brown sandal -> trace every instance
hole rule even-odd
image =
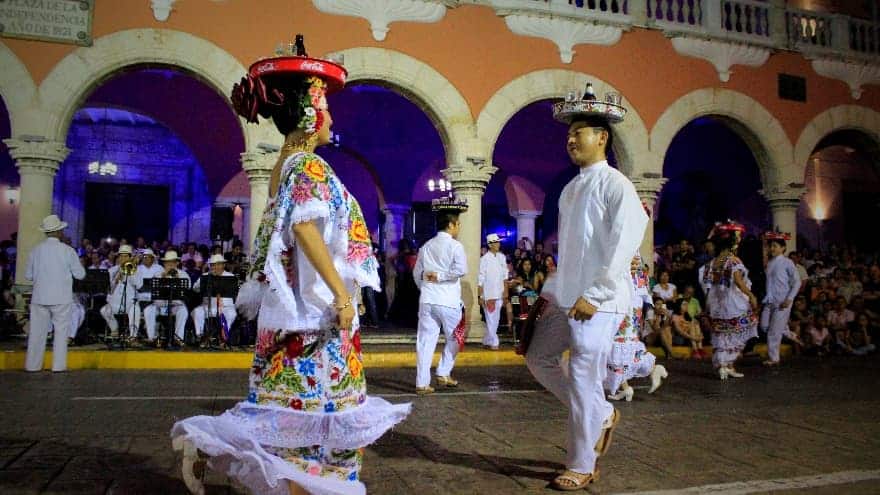
[[[611,424],[604,428],[594,449],[597,455],[602,456],[609,450],[611,443],[613,433],[619,423],[621,415],[617,409],[614,409],[611,419]]]
[[[580,473],[567,470],[555,478],[551,484],[551,488],[561,491],[576,491],[586,489],[591,483],[599,481],[599,471],[597,467],[593,473]]]

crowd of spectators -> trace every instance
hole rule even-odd
[[[863,355],[873,352],[880,328],[880,253],[861,251],[853,247],[833,246],[823,252],[805,249],[786,254],[794,263],[801,279],[801,287],[793,305],[789,327],[799,338],[795,343],[795,351],[822,356],[830,354]],[[665,345],[690,345],[696,350],[710,330],[703,314],[704,298],[697,280],[698,269],[715,257],[715,249],[710,241],[703,242],[697,253],[690,242],[685,240],[656,249],[655,276],[650,279],[656,307],[648,316],[648,340],[659,340]],[[749,237],[743,241],[738,254],[748,269],[753,291],[760,301],[765,289],[764,269],[767,254],[760,239]]]

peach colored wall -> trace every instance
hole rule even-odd
[[[538,69],[563,68],[593,74],[619,88],[634,105],[650,129],[663,111],[676,99],[698,88],[722,87],[749,94],[779,119],[791,141],[795,142],[803,127],[817,114],[834,105],[855,103],[880,110],[880,87],[867,86],[860,101],[854,103],[845,84],[816,75],[805,58],[797,53],[782,52],[774,54],[767,64],[757,69],[735,66],[730,83],[721,83],[709,62],[679,56],[661,32],[639,29],[624,34],[620,42],[610,47],[579,45],[572,65],[561,64],[555,45],[545,40],[514,35],[490,7],[464,6],[449,10],[441,22],[430,24],[400,22],[392,24],[386,42],[373,41],[367,22],[362,19],[321,13],[307,0],[260,0],[258,9],[255,1],[231,0],[219,3],[194,1],[177,2],[168,22],[155,22],[146,0],[122,0],[118,2],[97,2],[93,33],[95,38],[117,31],[135,28],[159,28],[185,31],[219,45],[246,65],[260,56],[269,55],[278,42],[291,39],[296,30],[305,33],[310,53],[319,54],[352,47],[373,46],[400,51],[430,64],[462,92],[475,116],[498,89],[516,77]],[[40,83],[56,63],[76,48],[71,46],[3,38],[4,43],[25,63],[36,83]],[[776,95],[777,72],[806,76],[808,101],[804,104],[779,100]]]

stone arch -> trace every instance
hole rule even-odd
[[[487,155],[491,157],[498,139],[505,125],[519,110],[532,103],[542,100],[562,97],[570,90],[585,87],[587,82],[592,82],[598,95],[611,91],[618,91],[612,85],[594,76],[569,70],[549,69],[536,71],[526,74],[508,83],[494,94],[480,113],[476,125],[477,138],[488,146]],[[629,109],[626,120],[616,128],[620,130],[615,136],[617,143],[614,150],[623,172],[631,176],[639,174],[647,167],[642,163],[648,157],[648,132],[643,120],[625,97],[623,103]]]
[[[729,127],[743,139],[754,155],[759,166],[763,185],[766,191],[773,185],[802,181],[802,177],[797,180],[789,180],[788,170],[792,160],[793,148],[783,128],[776,118],[759,103],[750,97],[735,91],[717,88],[704,88],[688,93],[677,100],[665,110],[651,130],[650,141],[650,151],[658,157],[654,164],[658,168],[649,172],[662,175],[664,158],[673,139],[682,128],[696,118],[703,116],[714,116],[721,117]]]
[[[839,105],[826,110],[812,119],[801,132],[794,149],[794,160],[791,173],[798,178],[794,182],[803,182],[805,175],[805,169],[811,156],[823,138],[837,131],[844,130],[856,130],[866,135],[876,144],[880,144],[880,113],[872,109],[856,105]]]
[[[367,82],[389,87],[410,99],[429,116],[439,133],[444,146],[448,163],[463,163],[467,155],[467,145],[472,138],[474,126],[472,112],[465,99],[454,85],[434,68],[424,62],[399,52],[382,48],[356,47],[337,52],[332,55],[343,55],[349,82]]]
[[[79,48],[60,61],[53,69],[39,87],[39,96],[46,113],[42,129],[51,130],[53,139],[63,142],[71,119],[77,108],[92,90],[114,73],[126,67],[147,64],[167,65],[187,71],[213,88],[226,100],[232,87],[246,72],[246,68],[230,54],[213,43],[184,32],[162,29],[131,29],[110,34],[96,39],[92,47]],[[280,139],[270,122],[262,122],[259,126],[245,125],[243,118],[239,120],[245,140],[246,150],[251,150],[261,143],[278,143]]]
[[[36,87],[27,68],[21,61],[4,43],[0,42],[0,65],[3,69],[0,73],[0,93],[8,110],[12,137],[17,135],[17,127],[22,126],[24,120],[27,116],[27,108],[33,104]]]

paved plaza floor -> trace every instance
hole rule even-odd
[[[741,365],[747,377],[720,382],[706,362],[670,361],[670,379],[655,395],[648,395],[641,382],[631,403],[618,403],[623,418],[609,453],[602,460],[602,478],[589,492],[608,494],[731,494],[762,493],[863,494],[880,493],[880,357],[863,358],[797,359],[780,369],[764,369],[754,359]],[[186,494],[167,432],[176,419],[201,414],[217,414],[232,405],[246,392],[246,371],[141,371],[82,370],[63,374],[0,372],[0,494]],[[415,369],[368,369],[369,390],[394,402],[411,401],[415,406],[409,419],[368,449],[362,476],[371,494],[553,494],[546,486],[564,461],[566,414],[552,396],[540,388],[523,366],[458,368],[454,374],[463,384],[458,390],[421,398],[411,395]],[[223,476],[210,475],[208,494],[238,493]]]

